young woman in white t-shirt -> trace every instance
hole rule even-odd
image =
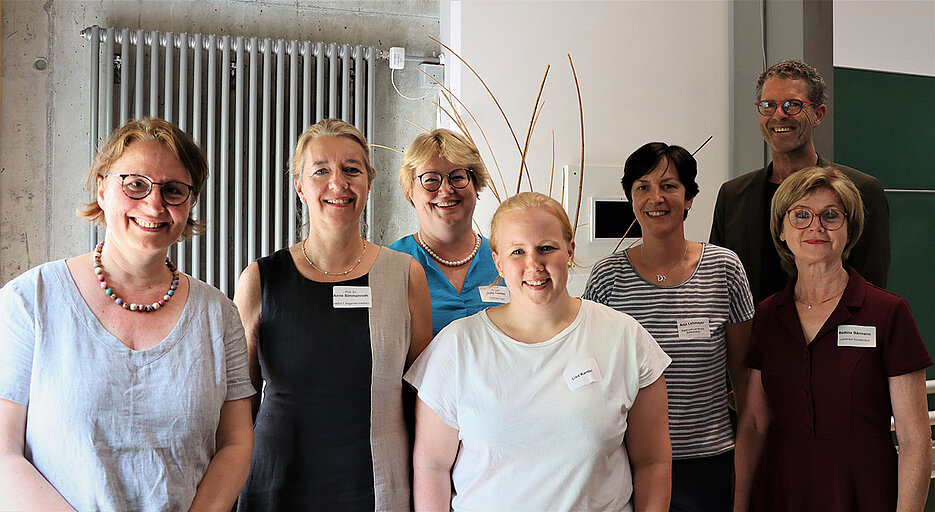
[[[670,361],[645,329],[630,317],[599,304],[569,296],[565,285],[574,254],[571,225],[558,202],[539,193],[522,193],[503,201],[492,220],[491,239],[495,263],[510,293],[511,302],[456,321],[441,331],[405,376],[419,391],[414,456],[415,510],[617,510],[668,510],[671,462],[665,384],[662,372]]]

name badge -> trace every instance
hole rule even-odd
[[[368,308],[372,307],[372,299],[370,286],[333,286],[333,308]]]
[[[506,286],[498,285],[492,285],[488,286],[482,286],[478,288],[482,302],[488,302],[504,304],[510,302],[510,294],[508,289]]]
[[[588,384],[602,381],[602,377],[597,362],[593,357],[572,365],[567,368],[563,373],[564,380],[571,391],[575,391]]]
[[[841,347],[876,348],[876,326],[839,325],[837,328],[837,345]]]
[[[706,339],[711,337],[709,318],[694,318],[692,319],[679,319],[677,322],[679,339]]]

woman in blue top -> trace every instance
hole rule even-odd
[[[472,224],[478,193],[487,186],[490,177],[475,145],[461,135],[447,129],[437,129],[417,137],[406,149],[400,169],[400,182],[404,196],[414,206],[419,219],[419,230],[396,241],[389,248],[410,254],[421,264],[425,271],[431,295],[433,336],[453,320],[474,314],[490,306],[510,301],[504,286],[492,286],[498,277],[488,240],[473,231]]]

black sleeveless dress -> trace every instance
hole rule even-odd
[[[262,305],[259,327],[258,356],[265,393],[255,423],[255,444],[249,477],[238,503],[238,511],[341,510],[371,510],[388,508],[378,503],[386,475],[378,475],[372,448],[373,439],[372,414],[374,359],[370,317],[372,308],[333,308],[333,287],[338,286],[371,286],[371,273],[378,269],[379,260],[367,275],[336,283],[311,281],[299,273],[288,250],[281,250],[259,260]],[[374,291],[374,308],[378,307],[380,292]],[[384,442],[399,443],[395,438]]]

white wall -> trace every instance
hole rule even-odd
[[[630,153],[644,143],[658,140],[695,150],[710,134],[715,138],[698,154],[700,191],[686,225],[687,238],[707,241],[717,189],[728,176],[729,72],[728,3],[724,1],[598,2],[567,1],[541,2],[470,0],[442,5],[441,34],[460,34],[460,47],[455,49],[483,76],[510,120],[522,145],[545,66],[552,65],[543,97],[545,104],[530,146],[528,161],[536,191],[548,192],[551,161],[551,131],[555,130],[555,167],[557,176],[564,165],[579,165],[580,149],[578,101],[566,53],[572,54],[581,89],[585,118],[586,164],[621,166]],[[469,70],[461,69],[460,95],[484,128],[511,194],[515,189],[520,154],[496,106]],[[485,234],[489,232],[489,220],[498,203],[490,193],[484,193],[475,216]],[[569,286],[573,293],[581,290],[588,268]],[[586,243],[587,227],[582,227],[575,242]],[[493,160],[484,156],[489,168],[499,183]],[[556,176],[553,197],[558,197],[561,184]],[[449,67],[457,65],[455,59],[449,59]]]
[[[3,0],[2,21],[3,49],[0,142],[0,284],[40,263],[88,251],[88,224],[74,215],[75,207],[86,198],[80,183],[89,163],[88,133],[90,45],[78,32],[91,25],[122,28],[210,34],[253,36],[370,45],[383,49],[404,45],[411,55],[429,55],[436,47],[427,36],[438,36],[438,0],[398,1],[362,0],[344,1],[330,0]],[[422,130],[404,120],[431,127],[435,115],[431,103],[403,100],[391,89],[386,61],[378,61],[374,142],[401,149]],[[376,241],[386,244],[414,230],[417,224],[415,214],[399,192],[396,175],[401,158],[394,152],[376,149],[373,162],[379,173],[374,185]],[[414,96],[415,71],[395,74],[402,90]],[[49,64],[43,71],[33,67],[38,58]]]
[[[878,0],[872,1],[834,0],[834,66],[929,76],[935,76],[935,0]]]

